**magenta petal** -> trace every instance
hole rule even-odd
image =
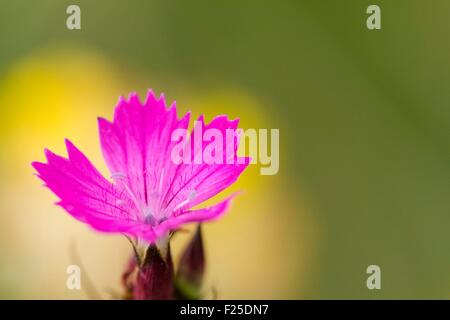
[[[177,129],[187,129],[189,122],[190,113],[186,114],[182,119],[178,120],[176,112],[175,103],[167,109],[163,95],[158,99],[154,96],[153,92],[149,91],[145,104],[140,103],[136,94],[131,94],[128,101],[121,98],[116,108],[113,123],[101,118],[99,118],[99,130],[102,149],[104,157],[112,174],[119,174],[126,177],[126,182],[136,197],[141,203],[151,207],[152,211],[157,211],[158,202],[154,200],[156,191],[159,187],[160,180],[162,179],[162,193],[166,193],[171,178],[174,174],[176,167],[172,164],[170,154],[173,147],[176,143],[171,141],[172,132]]]
[[[194,163],[188,164],[182,164],[178,166],[176,174],[169,191],[164,198],[163,204],[172,210],[187,199],[194,193],[195,197],[183,208],[185,210],[191,208],[203,202],[219,193],[235,182],[251,161],[249,158],[240,158],[236,155],[239,144],[239,138],[235,136],[234,143],[234,156],[232,163],[227,163],[226,154],[226,143],[223,144],[223,163],[219,164],[214,163],[210,164],[203,162],[199,164]],[[209,129],[217,129],[225,138],[227,129],[237,130],[238,120],[229,120],[227,116],[221,115],[213,119],[209,124],[205,125],[202,115],[198,120],[204,132]],[[191,145],[193,160],[200,153],[202,153],[209,142],[196,143],[194,141]]]
[[[193,222],[200,222],[213,220],[217,219],[227,212],[231,204],[232,199],[237,195],[233,194],[221,202],[210,207],[196,210],[190,210],[182,213],[177,216],[173,216],[160,224],[155,228],[155,232],[159,235],[163,235],[170,231],[176,230],[182,225]]]
[[[40,178],[45,182],[46,186],[50,189],[61,199],[58,204],[80,221],[90,224],[94,228],[101,231],[125,232],[136,224],[136,209],[133,204],[124,193],[120,191],[112,184],[101,176],[101,175],[89,161],[69,140],[66,140],[66,146],[69,156],[67,159],[57,155],[46,149],[47,163],[34,162],[32,165],[36,170]]]

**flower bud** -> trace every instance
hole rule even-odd
[[[205,268],[205,260],[202,236],[200,224],[198,226],[194,235],[190,242],[184,251],[181,257],[177,274],[176,280],[177,294],[179,298],[186,299],[196,299],[200,298],[200,291],[203,279]]]
[[[173,266],[169,245],[164,258],[161,252],[156,245],[151,244],[147,249],[144,259],[138,273],[135,285],[133,289],[133,295],[135,300],[165,300],[173,298],[173,289],[174,285]]]

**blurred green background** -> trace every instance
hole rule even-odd
[[[245,190],[230,214],[220,221],[207,225],[205,234],[209,263],[207,288],[216,288],[220,298],[329,298],[333,299],[362,298],[450,298],[450,39],[450,2],[445,0],[347,1],[136,1],[46,1],[0,0],[0,175],[0,298],[86,298],[86,294],[65,289],[65,268],[75,260],[69,253],[70,244],[75,242],[87,273],[103,294],[111,287],[116,290],[130,247],[125,240],[92,232],[51,204],[57,199],[32,176],[31,161],[43,159],[42,150],[46,146],[64,154],[63,137],[69,137],[105,172],[99,149],[95,116],[110,117],[118,96],[137,90],[142,96],[148,88],[165,93],[168,101],[177,100],[180,110],[211,115],[224,113],[241,118],[241,127],[280,128],[280,174],[262,177],[254,167],[240,180],[236,188]],[[381,6],[382,30],[372,32],[366,28],[366,7],[372,3]],[[373,263],[381,267],[382,290],[366,289],[366,268]],[[66,7],[74,3],[81,7],[81,30],[66,29]],[[179,247],[186,241],[181,237]]]

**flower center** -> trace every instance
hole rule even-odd
[[[152,211],[159,211],[157,208],[153,208],[154,210],[151,209],[151,205],[158,203],[158,199],[161,199],[163,188],[165,176],[166,173],[164,167],[161,171],[160,178],[157,184],[158,186],[157,191],[151,193],[151,197],[156,201],[147,204],[142,201],[138,198],[130,187],[128,182],[128,178],[126,174],[122,172],[116,172],[111,175],[111,179],[123,188],[136,207],[143,218],[144,222],[152,226],[156,226],[167,219],[167,208],[161,208],[160,213]],[[172,212],[178,211],[187,205],[193,200],[195,199],[197,193],[196,190],[192,190],[188,195],[187,199],[186,199],[174,207],[171,211]],[[117,200],[122,204],[124,200]]]

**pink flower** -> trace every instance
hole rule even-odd
[[[102,152],[111,174],[111,181],[103,177],[82,152],[77,149],[69,140],[65,141],[68,154],[68,158],[61,157],[45,149],[47,163],[33,162],[32,164],[47,187],[53,191],[60,199],[58,204],[74,217],[99,231],[114,233],[123,233],[152,243],[184,224],[191,222],[200,222],[217,218],[226,212],[234,195],[208,208],[192,209],[222,191],[235,182],[249,163],[249,158],[241,158],[236,155],[239,142],[238,134],[235,138],[233,163],[211,164],[193,162],[176,164],[172,161],[171,151],[178,142],[171,139],[174,129],[188,129],[190,112],[178,120],[175,102],[168,109],[162,94],[158,100],[150,90],[145,103],[141,103],[135,93],[131,94],[128,100],[121,97],[115,110],[113,123],[103,118],[98,119],[99,130]],[[198,119],[203,131],[213,128],[219,130],[224,136],[227,129],[237,130],[238,120],[230,120],[225,116],[217,116],[209,124],[205,124],[202,116]],[[187,146],[192,152],[192,159],[209,144],[203,141],[195,143],[192,132]],[[224,153],[227,145],[223,144]]]

